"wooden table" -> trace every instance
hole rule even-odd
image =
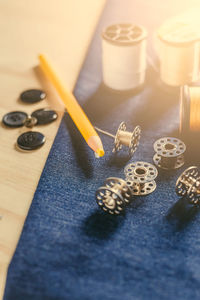
[[[1,52],[0,61],[0,80],[1,84],[0,95],[0,118],[9,111],[20,110],[30,113],[36,109],[49,106],[59,110],[59,117],[57,121],[47,126],[35,127],[34,129],[42,132],[46,137],[46,143],[41,149],[26,153],[16,150],[15,145],[18,136],[29,129],[26,128],[9,129],[1,125],[0,132],[0,256],[0,298],[2,298],[6,279],[7,269],[16,247],[35,191],[46,160],[57,131],[64,110],[53,88],[47,84],[38,67],[37,55],[42,52],[48,55],[60,71],[68,87],[72,90],[74,86],[96,24],[106,0],[58,0],[54,1],[42,0],[22,0],[18,1],[0,0],[0,30],[1,34],[0,45]],[[37,104],[25,105],[19,101],[19,93],[30,88],[42,88],[47,92],[48,98]]]

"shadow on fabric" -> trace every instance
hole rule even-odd
[[[188,226],[191,221],[195,219],[195,217],[199,211],[199,209],[195,206],[191,204],[189,204],[187,199],[185,198],[187,197],[182,197],[184,198],[180,198],[172,207],[169,211],[166,217],[166,218],[170,224],[174,227],[175,231],[179,231],[183,230],[186,226]]]
[[[82,228],[85,234],[90,237],[95,238],[98,240],[108,240],[122,225],[125,219],[125,214],[119,215],[121,216],[110,215],[98,210],[97,210],[91,214],[85,221]]]
[[[82,170],[86,178],[92,178],[93,174],[93,167],[91,162],[90,161],[89,152],[87,151],[88,146],[85,141],[84,141],[82,136],[75,125],[70,116],[66,113],[64,117],[63,116],[63,121],[65,124],[68,130],[71,140],[71,142],[76,160],[78,165]]]
[[[101,83],[98,88],[92,96],[86,100],[83,106],[83,109],[86,113],[92,123],[94,122],[97,123],[102,120],[115,109],[122,103],[123,103],[127,100],[138,94],[142,91],[143,87],[143,86],[133,90],[123,91],[119,91],[108,88],[104,83]]]

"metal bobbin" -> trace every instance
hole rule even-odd
[[[132,194],[131,190],[125,181],[122,179],[114,177],[111,177],[106,179],[104,185],[97,189],[96,194],[96,200],[101,209],[108,213],[113,214],[119,215],[124,209],[126,205],[130,202]]]
[[[129,148],[129,155],[132,156],[135,152],[139,144],[139,142],[141,135],[141,130],[140,126],[136,126],[132,132],[127,131],[125,122],[122,122],[119,126],[117,131],[115,135],[111,134],[96,127],[95,126],[96,130],[104,134],[113,138],[114,140],[114,147],[112,151],[113,153],[120,151],[122,148],[122,146],[125,146]]]
[[[134,195],[146,195],[152,193],[156,188],[156,183],[154,180],[157,176],[158,172],[155,166],[149,163],[141,161],[137,161],[139,162],[134,162],[129,164],[125,167],[124,172],[126,177],[126,181],[127,185],[131,188],[133,196]]]
[[[165,138],[161,138],[154,143],[154,149],[156,153],[153,158],[155,165],[163,169],[167,169],[167,170],[180,168],[180,167],[184,165],[184,155],[183,155],[186,149],[186,147],[184,143],[180,140],[176,138],[170,137],[163,137]]]
[[[179,177],[176,183],[176,191],[177,195],[182,197],[185,196],[187,197],[188,201],[192,204],[200,206],[200,173],[197,167],[196,166],[192,166],[192,167],[187,168]]]

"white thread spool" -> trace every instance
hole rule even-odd
[[[126,90],[133,89],[143,84],[145,79],[146,65],[146,40],[147,34],[146,30],[142,27],[131,24],[116,24],[108,27],[103,31],[102,36],[102,48],[103,80],[106,85],[111,88],[117,90]]]
[[[160,61],[160,72],[161,80],[168,85],[173,86],[178,86],[191,83],[197,82],[199,79],[200,50],[200,33],[194,25],[185,23],[180,21],[173,21],[164,23],[158,30],[157,33],[157,48],[158,54]]]

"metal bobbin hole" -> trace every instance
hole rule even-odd
[[[96,199],[97,203],[102,210],[109,213],[113,215],[118,215],[123,211],[127,204],[129,204],[132,195],[131,190],[124,180],[116,177],[110,177],[105,180],[104,186],[99,187],[96,192]]]
[[[178,196],[185,197],[188,199],[189,203],[199,206],[200,206],[200,173],[197,167],[195,166],[193,166],[188,168],[178,177],[176,184],[176,192]]]
[[[153,158],[155,165],[163,169],[167,169],[167,170],[180,168],[180,167],[184,165],[184,153],[186,149],[186,147],[184,143],[180,140],[176,138],[170,137],[165,137],[157,140],[154,144],[154,149],[156,153]]]
[[[149,163],[141,161],[137,162],[134,162],[129,164],[125,167],[124,172],[126,177],[126,181],[127,185],[131,188],[133,196],[134,195],[146,195],[152,193],[156,188],[156,183],[154,179],[157,177],[158,172],[155,166]]]

